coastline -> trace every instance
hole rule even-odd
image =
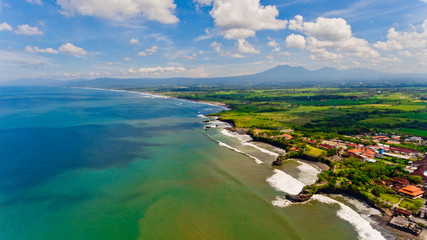
[[[173,99],[183,101],[208,105],[220,107],[224,108],[224,110],[231,110],[230,106],[224,103],[218,102],[214,102],[198,100],[192,100],[174,97],[161,94],[157,92],[152,93],[150,92],[138,91],[119,89],[98,88],[88,87],[69,87],[72,88],[84,89],[97,90],[107,91],[118,92],[123,92],[141,94],[159,98],[169,99]]]
[[[167,96],[157,93],[150,93],[139,91],[135,91],[116,89],[91,88],[80,88],[83,89],[88,89],[108,91],[123,92],[135,93],[149,96],[158,98],[173,99],[177,100],[190,102],[203,104],[221,107],[225,110],[231,110],[231,108],[224,103],[201,101],[184,99]],[[217,116],[217,120],[228,124],[232,126],[226,130],[231,131],[241,135],[247,134],[247,130],[243,129],[236,129],[236,126],[232,120],[224,120],[222,119],[214,113],[208,116]],[[354,195],[341,192],[330,192],[324,191],[326,192],[318,192],[326,195],[334,194],[338,194],[345,197],[347,195],[352,197],[363,203],[367,203],[365,200]],[[326,164],[319,161],[308,160],[300,159],[295,159],[305,163],[319,168],[318,164]],[[375,219],[378,225],[382,225],[386,226],[388,222],[384,216],[376,216]],[[256,142],[260,143],[267,144],[275,148],[280,148],[280,146],[275,146],[267,142],[253,140],[250,142]],[[396,234],[401,232],[401,231],[393,229],[393,233],[400,237],[405,235],[408,233],[402,232],[403,234]],[[321,171],[325,171],[324,167],[320,167]],[[317,200],[317,198],[313,198],[313,200]],[[379,209],[375,206],[372,206],[377,209]],[[355,229],[357,232],[358,230],[356,227]],[[377,221],[381,219],[383,221]],[[415,239],[420,239],[418,238],[412,238]]]

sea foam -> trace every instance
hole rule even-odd
[[[320,170],[316,168],[309,164],[299,161],[297,162],[300,164],[297,168],[300,172],[298,179],[298,180],[306,185],[314,184],[317,180],[318,178],[317,176],[320,172]]]
[[[340,202],[325,196],[321,195],[313,195],[312,200],[316,200],[323,203],[330,204],[338,204],[341,209],[337,212],[337,216],[342,219],[350,223],[355,229],[358,234],[358,239],[363,240],[373,240],[371,239],[380,240],[385,239],[380,232],[374,229],[367,220],[362,217],[359,214],[349,207]]]
[[[275,168],[274,173],[271,177],[270,177],[265,180],[273,187],[277,190],[285,193],[294,195],[300,193],[303,188],[305,184],[292,177],[286,173],[280,170],[276,169]]]
[[[276,153],[263,148],[251,143],[247,142],[244,142],[241,144],[245,145],[250,146],[262,152],[270,155],[273,156],[277,157],[279,154]]]
[[[254,159],[257,164],[263,164],[263,162],[257,158],[244,152],[239,150],[239,149],[232,147],[222,142],[218,141],[219,145],[225,147],[242,154],[251,158]]]

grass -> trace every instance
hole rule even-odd
[[[427,137],[427,130],[411,129],[403,128],[405,129],[400,129],[399,132],[404,133],[405,133],[409,134],[423,137]]]
[[[278,130],[286,128],[303,129],[308,132],[335,132],[341,134],[355,134],[361,131],[365,132],[371,130],[402,130],[399,132],[420,136],[427,137],[427,131],[424,127],[427,123],[427,104],[423,102],[413,102],[427,94],[426,89],[411,88],[395,89],[353,89],[321,88],[285,89],[250,89],[228,88],[209,88],[205,89],[197,87],[193,89],[167,89],[162,93],[170,96],[198,100],[222,102],[231,106],[232,110],[218,114],[224,119],[234,121],[237,127],[246,128],[258,128],[268,130]],[[304,125],[310,123],[312,125]]]
[[[326,151],[323,150],[309,145],[307,145],[308,150],[309,148],[308,154],[314,156],[316,156],[317,157],[322,155],[322,153],[326,154]]]
[[[420,207],[418,206],[422,206],[423,200],[424,199],[416,199],[416,200],[405,198],[399,205],[399,206],[409,210],[416,210]]]
[[[390,194],[381,194],[380,197],[382,199],[393,204],[397,204],[398,203],[400,199],[401,198],[396,195]]]

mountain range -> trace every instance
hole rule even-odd
[[[356,68],[345,70],[338,70],[334,68],[327,67],[317,70],[308,70],[302,67],[295,67],[287,65],[279,65],[271,69],[258,73],[250,75],[207,78],[107,78],[100,78],[88,80],[71,80],[67,81],[37,80],[25,80],[10,82],[6,85],[45,85],[56,86],[79,87],[121,88],[155,87],[198,86],[250,86],[305,87],[309,86],[324,87],[342,87],[373,86],[383,87],[386,86],[427,86],[427,74],[386,73],[368,69]]]

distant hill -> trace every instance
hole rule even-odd
[[[299,87],[315,86],[324,87],[330,87],[375,86],[379,87],[390,86],[427,86],[427,74],[404,74],[386,73],[368,69],[356,68],[345,70],[338,70],[334,68],[327,67],[317,70],[312,71],[301,67],[294,67],[287,65],[280,65],[260,73],[250,75],[210,78],[128,78],[124,79],[120,78],[101,78],[89,80],[79,80],[55,82],[49,81],[49,85],[57,85],[79,87],[123,88],[152,87],[156,87],[167,86],[171,87],[178,86],[244,86]]]

